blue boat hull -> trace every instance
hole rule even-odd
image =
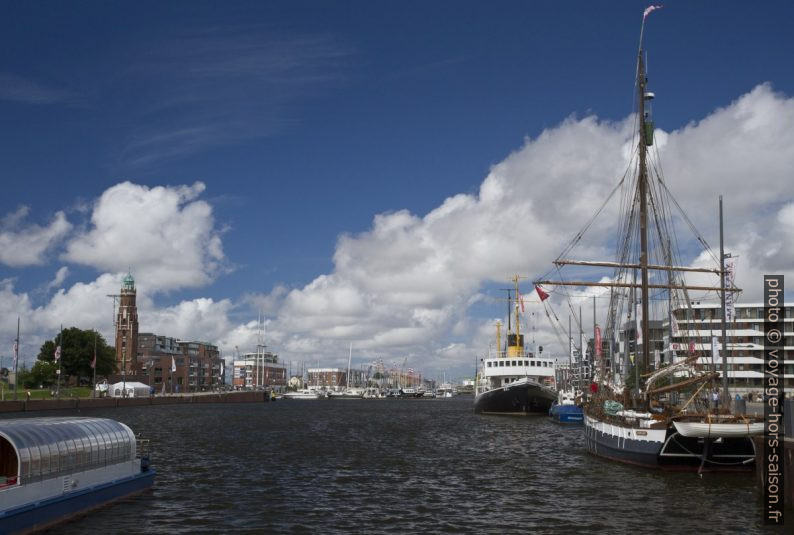
[[[555,403],[548,412],[555,422],[565,424],[582,425],[584,422],[584,416],[582,407],[574,405],[560,405]]]
[[[76,516],[82,515],[91,510],[146,490],[152,486],[155,475],[155,470],[148,470],[126,478],[88,488],[65,495],[26,504],[0,514],[0,533],[6,534],[17,533],[25,533],[31,531],[44,529]]]

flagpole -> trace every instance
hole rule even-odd
[[[17,401],[18,377],[18,358],[19,348],[20,326],[20,319],[18,315],[17,336],[15,342],[14,372],[14,401]]]
[[[96,351],[97,341],[97,332],[94,328],[94,343],[93,360],[92,364],[93,372],[93,377],[92,381],[93,385],[92,397],[96,396],[95,395],[96,389],[96,375],[97,355]]]
[[[59,399],[60,393],[61,367],[62,357],[61,353],[63,349],[62,346],[62,339],[63,329],[61,323],[61,328],[59,336],[59,344],[58,346],[61,351],[58,352],[58,367],[56,372],[57,376],[56,398]]]

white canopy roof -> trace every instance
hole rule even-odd
[[[108,393],[111,397],[122,397],[122,392],[126,390],[126,396],[131,397],[148,396],[150,393],[150,386],[139,382],[129,381],[125,382],[118,382],[109,386]]]

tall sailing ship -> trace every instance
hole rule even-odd
[[[520,331],[519,296],[518,276],[514,276],[516,300],[508,299],[508,329],[504,349],[502,349],[501,332],[501,324],[497,322],[496,351],[482,360],[475,384],[475,412],[482,413],[516,415],[547,414],[552,402],[557,399],[557,393],[553,386],[555,373],[554,360],[550,358],[544,358],[524,349],[524,336]],[[510,315],[515,312],[514,322],[510,324]]]
[[[718,259],[701,236],[696,236],[715,261],[716,267],[683,267],[671,214],[675,208],[696,234],[696,230],[668,189],[662,176],[658,153],[652,149],[655,137],[650,104],[655,95],[648,90],[643,56],[642,37],[647,15],[656,8],[651,6],[643,15],[636,71],[636,125],[632,154],[627,172],[609,197],[622,190],[621,216],[615,261],[608,262],[566,259],[588,228],[578,234],[572,243],[554,262],[559,280],[536,280],[536,285],[554,285],[608,289],[610,302],[607,313],[605,352],[597,363],[591,397],[585,408],[586,449],[592,454],[616,461],[648,467],[681,470],[716,471],[749,469],[754,461],[755,448],[750,436],[764,432],[762,420],[730,414],[727,382],[723,381],[722,410],[710,410],[709,401],[718,390],[719,373],[715,364],[707,367],[699,363],[698,340],[690,339],[687,353],[664,365],[654,365],[649,323],[651,310],[666,309],[671,337],[694,332],[694,328],[677,334],[677,322],[672,320],[672,309],[684,309],[692,318],[689,291],[716,291],[723,296],[723,319],[725,293],[739,290],[725,287],[724,254]],[[564,266],[591,267],[611,270],[611,276],[598,282],[574,281],[562,276]],[[717,286],[689,285],[684,277],[688,273],[718,278]],[[621,356],[617,351],[620,331],[625,341]],[[727,363],[723,359],[722,372],[726,373]]]

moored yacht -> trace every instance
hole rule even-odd
[[[334,399],[362,399],[364,396],[366,390],[362,388],[353,387],[338,391],[328,391],[328,397]]]
[[[318,391],[314,390],[306,389],[297,389],[299,390],[286,392],[282,395],[284,399],[296,399],[303,400],[320,399],[321,395]]]

